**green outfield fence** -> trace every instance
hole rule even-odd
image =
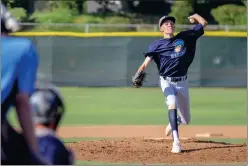
[[[131,86],[131,78],[135,73],[137,69],[144,59],[143,53],[147,51],[149,45],[155,40],[161,38],[160,33],[154,32],[133,32],[99,33],[83,33],[61,32],[26,32],[24,33],[17,33],[13,35],[28,37],[33,40],[37,45],[40,56],[40,64],[39,73],[57,85],[66,86]],[[247,81],[247,75],[246,71],[247,67],[247,32],[206,32],[204,36],[200,38],[197,44],[196,55],[193,63],[189,69],[189,82],[190,86],[201,87],[246,87]],[[156,65],[153,62],[147,71],[150,75],[148,76],[147,81],[144,86],[158,86],[158,77]]]

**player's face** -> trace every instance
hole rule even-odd
[[[168,20],[164,22],[161,27],[161,31],[165,34],[173,34],[175,29],[175,26],[173,21],[169,20]]]

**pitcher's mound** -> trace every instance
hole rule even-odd
[[[246,144],[234,144],[220,143],[209,141],[200,141],[193,139],[189,139],[181,140],[183,152],[179,154],[174,154],[169,151],[171,151],[172,141],[167,139],[140,139],[134,138],[132,139],[108,140],[87,141],[83,141],[75,143],[70,143],[66,145],[73,150],[75,154],[77,160],[92,161],[102,162],[121,163],[119,162],[128,163],[146,163],[150,164],[161,163],[179,164],[200,163],[229,163],[246,162]]]

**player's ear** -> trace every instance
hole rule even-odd
[[[164,30],[164,26],[162,26],[164,25],[160,26],[160,32],[163,32]]]

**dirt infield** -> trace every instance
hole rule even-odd
[[[150,164],[153,163],[169,163],[173,164],[178,163],[188,164],[192,163],[227,163],[246,162],[246,145],[219,143],[207,141],[200,141],[195,138],[196,134],[207,133],[215,133],[222,134],[222,136],[215,136],[219,138],[246,138],[247,133],[246,130],[246,126],[180,126],[180,136],[182,140],[183,153],[179,154],[172,154],[170,151],[172,142],[170,137],[165,137],[164,132],[165,126],[76,126],[70,127],[63,127],[59,129],[59,136],[65,138],[90,137],[119,138],[110,140],[107,139],[91,141],[79,141],[81,142],[68,143],[67,146],[73,149],[77,160],[94,161],[102,162],[144,163]],[[154,140],[153,138],[159,138],[158,140]]]

